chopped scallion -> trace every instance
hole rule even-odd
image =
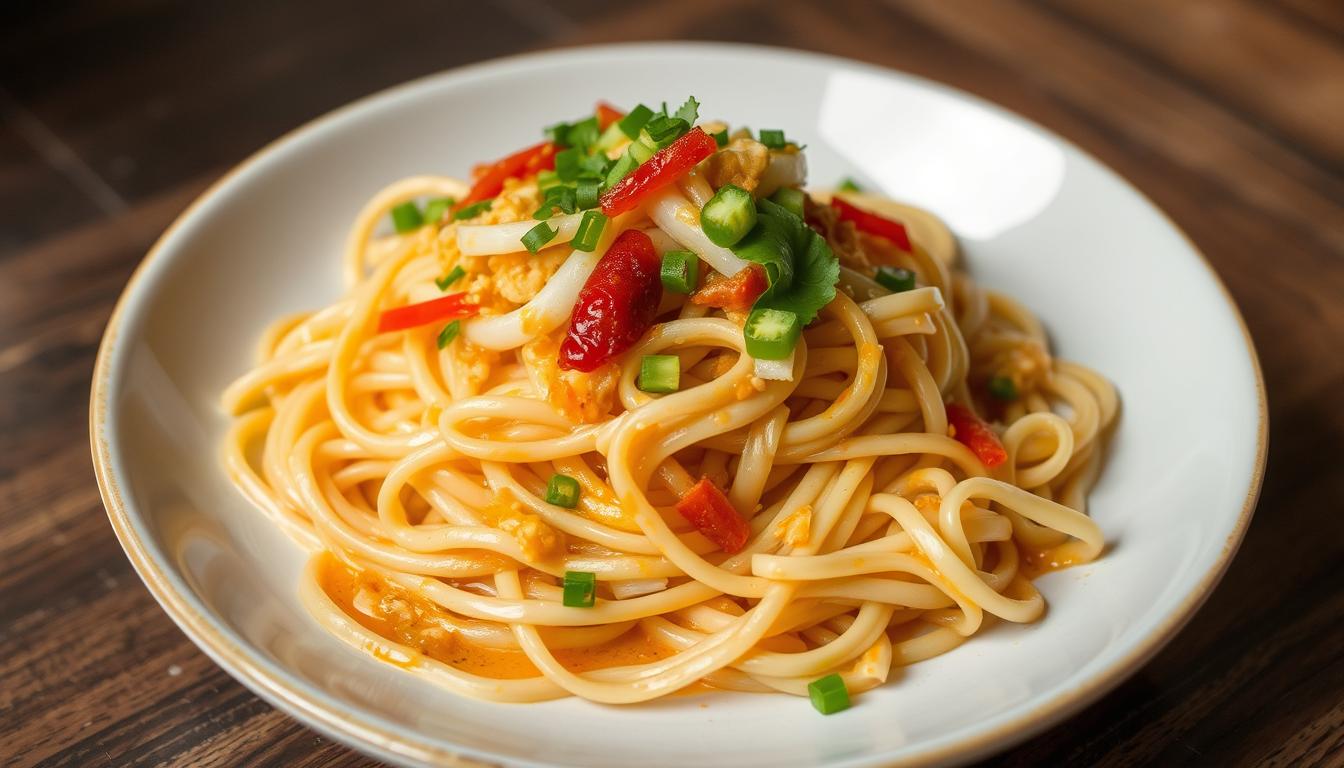
[[[604,184],[605,188],[609,188],[613,187],[638,166],[638,161],[630,155],[627,150],[627,153],[622,155],[612,166],[608,172]]]
[[[641,360],[640,371],[636,380],[636,386],[642,391],[652,393],[669,393],[677,391],[679,387],[680,359],[677,355],[646,355]]]
[[[766,308],[755,308],[749,315],[744,328],[745,350],[751,357],[762,360],[781,360],[786,358],[793,352],[802,331],[802,324],[796,313],[785,310]]]
[[[602,186],[600,181],[580,182],[576,189],[576,205],[578,209],[585,210],[594,208],[598,205]]]
[[[759,133],[759,139],[760,143],[771,149],[781,149],[786,146],[788,142],[785,138],[784,131],[775,129],[761,129]]]
[[[808,686],[809,696],[814,707],[825,716],[848,709],[851,705],[849,695],[843,678],[838,674],[833,673],[812,682]]]
[[[484,200],[465,206],[454,213],[452,218],[456,221],[464,220],[474,218],[482,213],[491,209],[494,201],[493,198]]]
[[[669,145],[689,130],[691,126],[684,120],[680,118],[657,115],[645,125],[641,136],[646,135],[651,138],[656,148],[660,149]]]
[[[555,158],[555,170],[559,179],[563,181],[574,181],[578,176],[583,152],[576,148],[569,148],[556,153]]]
[[[550,226],[547,222],[543,221],[528,231],[521,239],[522,245],[530,252],[534,254],[556,237],[558,231]]]
[[[566,571],[563,580],[563,591],[562,604],[567,607],[591,608],[595,605],[596,595],[596,574],[591,572]]]
[[[539,190],[544,193],[547,189],[562,183],[554,170],[542,170],[537,175],[537,182]]]
[[[730,184],[720,188],[704,206],[700,213],[700,224],[706,236],[715,244],[722,247],[731,247],[744,237],[755,226],[757,219],[757,211],[751,193],[740,187]]]
[[[453,198],[443,197],[429,199],[425,205],[423,218],[426,223],[437,223],[442,220],[447,211],[454,205],[455,201]]]
[[[715,139],[717,146],[721,148],[726,146],[729,142],[728,132],[726,128],[712,134],[712,137]]]
[[[641,130],[654,114],[650,108],[642,104],[639,104],[617,123],[622,133],[632,140],[637,138]]]
[[[608,217],[599,210],[593,209],[584,211],[574,236],[570,244],[575,250],[590,252],[594,251],[607,221]]]
[[[805,207],[804,203],[805,195],[801,189],[790,187],[782,187],[770,196],[770,200],[785,208],[802,219],[805,214]]]
[[[885,288],[895,293],[911,290],[915,287],[915,275],[911,270],[888,266],[879,267],[875,276],[875,281]]]
[[[424,220],[420,210],[414,202],[407,201],[392,208],[390,213],[396,233],[403,234],[416,230],[423,225]]]
[[[857,192],[861,192],[862,188],[855,180],[850,177],[844,177],[838,185],[838,190],[842,191]]]
[[[453,320],[444,327],[437,338],[437,346],[441,351],[459,335],[461,328],[461,324],[460,320]]]
[[[665,253],[661,262],[660,277],[664,288],[675,293],[688,294],[695,290],[698,283],[699,258],[696,254],[688,250],[675,250]]]
[[[548,503],[570,509],[577,507],[580,494],[580,485],[575,478],[561,474],[554,474],[548,483],[545,498]]]
[[[467,274],[461,265],[455,265],[446,275],[435,280],[436,286],[442,291],[446,291],[448,287]]]
[[[1019,395],[1016,384],[1011,377],[999,375],[991,378],[988,382],[988,389],[991,395],[997,399],[1004,401],[1012,401],[1018,399]]]

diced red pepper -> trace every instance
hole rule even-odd
[[[613,123],[623,118],[626,114],[615,107],[604,101],[599,101],[596,105],[595,112],[598,122],[599,130],[604,131]]]
[[[653,323],[662,297],[660,273],[661,261],[649,236],[640,230],[623,231],[599,261],[578,294],[567,335],[560,347],[558,364],[561,369],[590,372],[634,345]]]
[[[716,273],[711,275],[702,286],[691,295],[691,300],[694,304],[739,312],[744,312],[750,309],[768,286],[768,279],[762,266],[752,263],[732,277],[725,277]]]
[[[470,317],[478,312],[480,305],[464,302],[465,293],[456,293],[428,301],[387,310],[380,315],[377,329],[378,333],[403,330],[447,319]]]
[[[836,210],[840,220],[852,222],[859,231],[885,238],[904,251],[914,252],[906,229],[903,224],[857,207],[836,196],[831,198],[831,204]]]
[[[478,165],[473,171],[474,183],[468,194],[456,203],[454,210],[497,196],[503,188],[504,182],[511,178],[521,178],[554,168],[555,145],[551,142],[543,142],[522,150],[490,164]]]
[[[1007,460],[1008,456],[1004,446],[989,425],[964,406],[949,402],[945,407],[949,423],[953,430],[953,437],[971,450],[985,466],[991,469],[998,466]]]
[[[608,216],[614,216],[633,209],[654,192],[674,182],[697,164],[717,151],[717,142],[699,127],[695,127],[668,146],[658,151],[647,161],[632,171],[600,197],[601,210]]]
[[[707,477],[703,478],[676,503],[676,510],[708,539],[728,554],[736,554],[743,549],[750,535],[750,527],[729,501],[721,490]]]

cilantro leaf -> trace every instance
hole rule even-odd
[[[796,313],[804,326],[812,321],[819,310],[834,300],[839,275],[838,260],[824,239],[789,210],[768,200],[758,200],[758,224],[732,250],[738,257],[763,265],[770,285],[754,307],[785,310]]]
[[[699,104],[693,96],[688,96],[686,102],[682,104],[672,116],[684,120],[688,126],[694,126],[698,119],[698,110]]]

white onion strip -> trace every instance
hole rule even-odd
[[[731,276],[747,266],[748,262],[734,255],[730,250],[713,244],[704,233],[699,224],[699,211],[673,184],[651,196],[646,206],[649,216],[660,229],[687,249],[691,250],[721,274]]]
[[[513,253],[525,250],[520,239],[539,222],[532,220],[489,225],[459,225],[457,232],[457,243],[459,251],[466,256],[481,256]],[[582,217],[582,212],[550,218],[545,222],[558,232],[547,246],[562,244],[572,240]]]

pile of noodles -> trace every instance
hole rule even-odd
[[[868,197],[863,204],[905,220],[916,246],[910,254],[830,220],[823,232],[844,266],[837,297],[804,332],[784,381],[761,378],[743,348],[742,318],[666,293],[654,328],[615,363],[592,374],[559,371],[554,359],[579,287],[615,236],[629,227],[648,231],[660,252],[687,247],[724,275],[742,267],[732,252],[709,244],[693,215],[713,191],[693,173],[648,204],[611,220],[592,254],[566,248],[577,221],[557,220],[559,237],[537,256],[516,251],[538,197],[535,182],[510,183],[491,211],[472,221],[437,223],[405,235],[375,234],[391,207],[406,200],[467,191],[456,179],[417,176],[389,186],[370,201],[351,229],[346,257],[348,293],[331,306],[272,324],[261,340],[259,362],[224,393],[224,406],[236,416],[225,452],[238,487],[315,553],[300,592],[316,619],[340,638],[469,697],[532,702],[570,694],[610,704],[644,701],[699,683],[723,689],[806,694],[808,682],[837,671],[852,694],[882,684],[892,669],[951,650],[995,619],[1031,623],[1045,607],[1029,576],[1049,568],[1090,561],[1103,549],[1102,533],[1086,514],[1086,496],[1101,467],[1103,435],[1117,412],[1116,393],[1098,374],[1051,356],[1043,329],[1031,313],[1009,298],[980,288],[956,268],[956,246],[944,226],[924,212]],[[375,334],[380,311],[441,296],[434,280],[458,264],[468,273],[462,287],[485,308],[446,349],[436,347],[437,326]],[[728,557],[676,513],[674,503],[701,477],[710,477],[751,524],[745,550]],[[1009,460],[992,471],[949,432],[945,402],[972,404],[998,427]],[[641,356],[657,353],[681,357],[681,390],[656,397],[635,386]],[[560,579],[567,570],[596,573],[599,598],[591,609],[562,605]],[[890,295],[868,278],[878,263],[914,270],[920,288]],[[575,510],[546,503],[545,482],[556,472],[578,479],[583,499]],[[479,649],[524,662],[510,676],[461,662]],[[991,402],[982,392],[988,375],[1011,375],[1020,394],[1010,403]],[[356,576],[353,599],[337,601],[325,576],[334,567]],[[603,654],[634,644],[653,652]]]

